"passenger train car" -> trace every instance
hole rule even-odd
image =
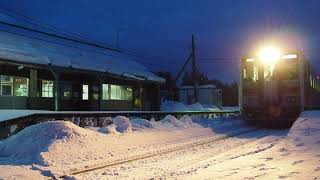
[[[298,117],[300,113],[306,109],[320,108],[320,77],[315,75],[309,62],[302,52],[289,52],[282,53],[279,49],[272,47],[268,47],[263,49],[262,49],[256,54],[243,56],[241,59],[240,68],[240,76],[239,97],[240,109],[248,122],[258,122],[274,124],[291,123]]]

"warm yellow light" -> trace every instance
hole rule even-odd
[[[296,59],[297,57],[297,55],[295,54],[287,54],[289,55],[284,55],[283,54],[282,59]]]
[[[269,46],[271,47],[266,47],[261,49],[259,53],[259,58],[263,63],[264,64],[269,65],[274,64],[280,59],[281,53],[280,49],[276,48],[277,47],[273,47]]]
[[[246,59],[246,62],[253,62],[255,60],[253,58],[250,58]]]

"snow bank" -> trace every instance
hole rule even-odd
[[[291,144],[297,148],[302,148],[300,147],[311,149],[319,150],[320,146],[320,111],[305,111],[307,112],[303,112],[293,125],[288,134],[288,138],[287,138]]]
[[[176,127],[184,127],[184,123],[181,121],[177,120],[174,116],[169,115],[168,114],[165,118],[160,121],[160,123],[166,124],[170,124]]]
[[[209,105],[203,105],[199,103],[192,104],[190,105],[186,105],[180,102],[172,101],[164,101],[163,103],[162,101],[161,108],[160,106],[161,111],[212,111],[219,110],[216,106],[208,104]]]
[[[132,130],[132,126],[129,119],[126,117],[122,116],[118,116],[114,118],[113,119],[113,124],[117,127],[115,127],[117,131],[121,133],[126,132],[131,132]]]
[[[151,121],[146,120],[146,119],[137,118],[135,119],[130,120],[131,123],[133,127],[140,128],[154,128],[154,126]],[[152,122],[155,123],[157,122]]]
[[[174,101],[165,101],[161,103],[161,108],[160,106],[161,111],[187,111],[189,110],[187,106],[182,103]]]
[[[194,111],[203,111],[204,110],[203,106],[199,103],[195,103],[195,104],[188,105],[188,109]]]
[[[116,129],[116,125],[112,124],[109,125],[105,127],[99,128],[97,131],[101,133],[110,134],[119,134],[119,133]]]
[[[43,152],[48,151],[48,147],[55,141],[67,141],[74,138],[80,137],[84,137],[90,135],[90,132],[70,122],[66,121],[53,121],[49,122],[46,122],[30,126],[21,131],[17,134],[3,141],[0,141],[0,156],[5,157],[9,156],[14,158],[27,160],[26,162],[30,161],[35,162],[42,162],[40,155],[42,151]]]

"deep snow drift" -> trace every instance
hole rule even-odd
[[[43,123],[28,127],[16,135],[6,140],[0,142],[0,178],[8,178],[18,174],[21,179],[28,176],[39,177],[39,172],[44,174],[57,176],[101,164],[114,162],[164,151],[173,148],[227,135],[231,132],[236,132],[251,129],[243,123],[239,117],[234,116],[209,119],[184,116],[178,120],[172,116],[168,116],[159,121],[140,119],[130,119],[120,116],[112,119],[114,124],[101,128],[89,127],[85,129],[77,126],[70,122],[60,121]],[[80,179],[133,178],[137,177],[148,178],[154,174],[166,168],[171,170],[158,177],[184,179],[188,178],[195,179],[278,179],[288,178],[295,179],[314,179],[320,176],[320,140],[320,111],[309,111],[303,113],[290,130],[279,130],[275,131],[265,130],[254,132],[258,137],[267,131],[272,134],[260,139],[250,135],[230,139],[226,142],[222,141],[216,146],[209,146],[207,150],[201,152],[202,147],[189,149],[182,153],[187,155],[181,159],[179,154],[173,154],[171,158],[164,156],[152,159],[150,162],[144,161],[131,165],[122,165],[118,168],[106,170],[108,172],[95,173],[84,176],[79,175],[74,177]],[[204,159],[202,157],[206,151],[217,151],[223,147],[222,152],[213,154]],[[188,164],[188,159],[195,159],[198,161]],[[237,143],[249,142],[239,146],[232,146]],[[20,171],[21,167],[25,171]]]
[[[112,119],[113,124],[102,128],[90,127],[86,129],[79,127],[71,122],[63,121],[54,121],[42,123],[28,127],[17,134],[5,140],[0,142],[0,162],[6,162],[3,164],[33,164],[33,168],[51,174],[60,175],[68,172],[72,169],[80,169],[84,167],[142,155],[144,154],[155,153],[163,150],[206,138],[214,134],[211,128],[205,128],[197,123],[193,123],[192,119],[188,116],[184,116],[179,120],[169,115],[158,122],[154,120],[136,119],[129,120],[127,117],[119,116]],[[222,119],[216,118],[211,120],[215,124],[219,122],[223,125]],[[234,118],[229,121],[234,121],[241,122],[240,118]]]

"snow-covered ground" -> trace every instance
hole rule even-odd
[[[43,123],[28,127],[16,135],[0,142],[0,179],[38,179],[64,175],[77,179],[148,179],[152,178],[185,179],[273,179],[277,178],[306,179],[314,179],[320,177],[320,111],[309,111],[303,113],[290,130],[268,130],[262,129],[255,131],[253,127],[247,127],[240,118],[234,116],[208,119],[185,116],[178,120],[171,116],[167,117],[159,122],[140,119],[128,119],[124,117],[117,117],[113,119],[114,124],[101,128],[87,127],[82,129],[71,122],[60,121]],[[116,162],[124,162],[110,166],[95,171],[73,175],[73,172]],[[238,132],[247,132],[235,136]]]
[[[180,102],[174,101],[163,101],[161,104],[161,108],[160,106],[161,111],[215,111],[220,110],[219,108],[213,105],[209,104],[204,104],[196,103],[188,105],[184,104]]]

